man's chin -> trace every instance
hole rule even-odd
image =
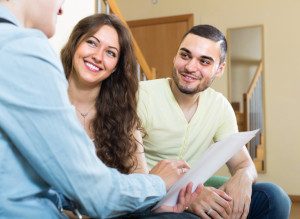
[[[178,86],[179,91],[182,93],[190,95],[198,93],[197,90],[198,89],[189,88],[181,86]]]
[[[207,89],[208,87],[209,86],[205,87],[197,87],[195,88],[187,87],[179,85],[180,86],[177,86],[180,92],[186,94],[191,95],[199,93]]]

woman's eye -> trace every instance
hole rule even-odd
[[[87,40],[87,42],[86,40],[87,44],[92,45],[90,46],[96,47],[97,46],[95,41],[91,40]]]
[[[110,57],[116,57],[117,56],[116,53],[110,50],[108,50],[107,53]]]

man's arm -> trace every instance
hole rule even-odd
[[[30,34],[25,38],[8,41],[6,45],[1,48],[1,54],[7,54],[10,58],[2,62],[0,80],[1,87],[0,100],[0,127],[10,139],[10,143],[22,157],[28,166],[27,172],[35,175],[32,180],[32,184],[41,192],[47,186],[55,188],[71,199],[79,203],[90,216],[106,218],[123,214],[151,205],[157,201],[165,194],[166,186],[160,177],[152,175],[136,174],[124,175],[113,169],[106,167],[95,155],[94,147],[77,120],[75,112],[68,99],[66,80],[61,68],[47,43],[46,39],[39,33],[36,38]],[[11,67],[18,70],[11,71]]]
[[[231,217],[234,218],[247,218],[249,211],[251,199],[252,191],[252,184],[256,181],[257,175],[256,169],[254,164],[245,146],[244,146],[242,150],[231,158],[227,163],[227,165],[232,176],[220,189],[224,191],[233,199],[231,203],[232,212]]]
[[[236,175],[238,173],[236,172],[242,173],[250,179],[251,183],[254,183],[256,181],[257,177],[257,172],[254,164],[245,146],[244,146],[240,152],[239,152],[230,159],[227,163],[227,165],[232,176]]]
[[[227,163],[227,165],[232,176],[227,183],[226,183],[220,188],[224,191],[233,199],[230,203],[232,212],[231,215],[234,218],[240,218],[242,214],[244,219],[247,215],[249,210],[250,202],[252,191],[252,185],[255,181],[257,176],[256,170],[247,150],[245,146],[243,149],[231,158]],[[223,119],[221,124],[217,132],[216,137],[216,141],[221,140],[233,133],[238,132],[236,117],[231,105],[224,97],[223,108]]]

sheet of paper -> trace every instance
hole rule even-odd
[[[199,159],[187,173],[179,180],[172,186],[166,195],[153,209],[160,207],[161,205],[172,206],[176,206],[178,196],[180,189],[187,185],[189,182],[193,182],[193,191],[195,190],[197,185],[202,184],[206,181],[220,168],[235,154],[247,143],[252,139],[259,130],[253,130],[255,131],[242,132],[236,133],[232,135],[221,141],[215,143],[208,148]]]

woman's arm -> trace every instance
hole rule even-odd
[[[143,144],[142,136],[140,131],[139,130],[135,130],[134,133],[134,137],[136,141],[137,146],[137,150],[135,154],[137,162],[137,166],[132,171],[132,173],[149,173],[149,172],[146,161]]]

